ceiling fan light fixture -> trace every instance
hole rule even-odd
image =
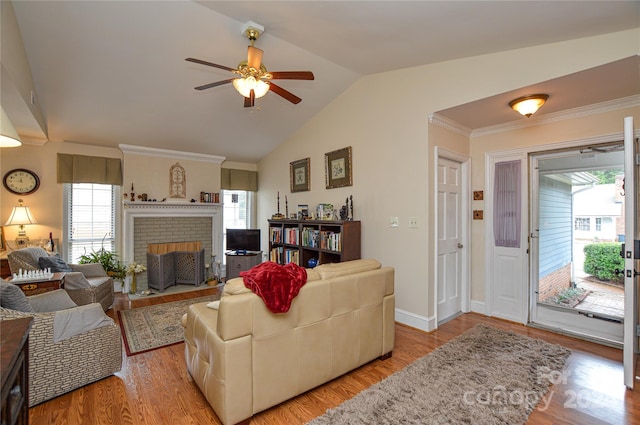
[[[515,99],[508,103],[510,107],[524,116],[529,117],[535,113],[544,104],[550,95],[544,94],[536,94]]]
[[[259,98],[264,96],[269,90],[269,85],[260,79],[256,80],[256,78],[252,76],[249,76],[245,78],[237,78],[233,80],[233,86],[240,94],[246,98],[249,98],[251,90],[255,91],[254,92],[255,98]]]

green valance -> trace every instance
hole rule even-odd
[[[258,189],[258,176],[257,172],[253,171],[233,169],[221,168],[221,189],[232,190],[243,190],[256,192]]]
[[[121,186],[123,181],[121,159],[115,158],[98,157],[57,153],[57,183],[92,183],[117,185]]]

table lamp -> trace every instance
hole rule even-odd
[[[22,206],[23,200],[19,199],[19,206],[14,206],[9,218],[5,224],[6,226],[13,225],[20,225],[18,235],[15,240],[17,246],[22,247],[26,245],[29,240],[25,230],[25,225],[30,224],[37,224],[37,222],[31,213],[28,206]]]

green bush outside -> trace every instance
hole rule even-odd
[[[616,269],[620,270],[624,270],[624,259],[620,256],[621,244],[612,242],[610,243],[598,243],[585,245],[584,250],[585,256],[584,269],[585,273],[592,275],[601,280],[608,281],[623,281],[622,275],[618,276],[615,272]]]

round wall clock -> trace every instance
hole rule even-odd
[[[3,182],[4,187],[10,192],[15,194],[22,195],[30,194],[34,192],[39,188],[40,180],[36,173],[26,169],[14,169],[9,171],[4,175]]]

